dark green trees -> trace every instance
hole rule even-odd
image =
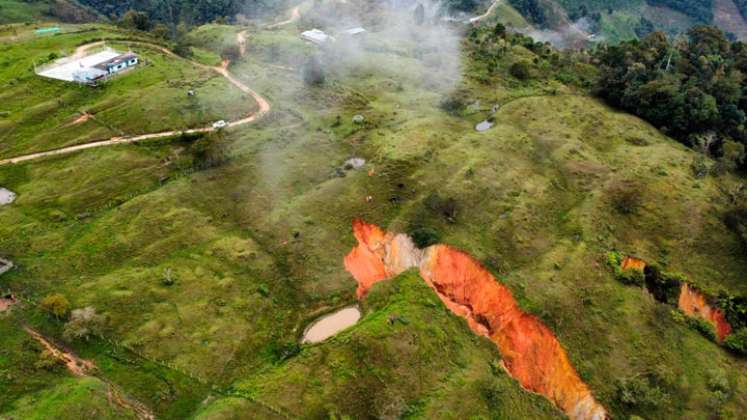
[[[699,26],[690,30],[686,37],[670,40],[661,32],[654,32],[640,41],[628,41],[619,45],[600,48],[594,54],[600,68],[599,94],[614,105],[640,116],[684,143],[716,156],[724,156],[724,145],[732,141],[743,144],[747,143],[747,134],[745,130],[745,114],[747,110],[747,98],[744,74],[747,69],[747,49],[744,43],[728,41],[722,32],[715,27]]]

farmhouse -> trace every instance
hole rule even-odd
[[[60,80],[85,84],[94,84],[111,76],[137,65],[139,62],[139,57],[131,51],[123,54],[111,49],[104,50],[84,57],[68,57],[58,60],[41,70],[37,70],[37,74],[44,77]]]
[[[340,34],[344,36],[348,36],[353,37],[359,36],[365,33],[366,33],[366,29],[365,29],[361,27],[355,27],[342,31]]]
[[[334,38],[322,31],[318,29],[311,29],[313,30],[306,31],[301,34],[301,37],[306,40],[318,45],[322,45],[330,41],[334,40]]]

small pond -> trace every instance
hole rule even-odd
[[[361,316],[360,309],[356,306],[351,306],[323,316],[312,323],[305,331],[302,343],[318,343],[357,323]]]
[[[0,206],[12,203],[15,199],[16,198],[16,194],[11,191],[4,188],[0,187]]]
[[[493,127],[494,123],[488,120],[484,120],[476,125],[475,129],[479,132],[483,132]]]

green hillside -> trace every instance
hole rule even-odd
[[[273,109],[257,121],[200,137],[176,135],[158,140],[96,148],[0,166],[0,186],[18,194],[16,202],[0,207],[0,255],[17,266],[0,277],[0,291],[9,290],[22,301],[0,316],[0,336],[9,337],[0,354],[0,418],[80,417],[82,410],[97,418],[131,418],[139,413],[106,397],[111,385],[161,418],[559,418],[565,415],[541,395],[528,392],[500,366],[501,350],[448,310],[414,271],[377,286],[358,303],[355,283],[342,260],[355,244],[350,223],[358,217],[396,232],[421,233],[471,254],[510,289],[524,310],[538,317],[557,337],[584,382],[613,418],[740,418],[747,409],[747,360],[703,336],[670,306],[616,280],[607,263],[610,250],[636,256],[683,275],[709,293],[747,296],[747,245],[724,221],[744,191],[744,174],[733,171],[701,176],[693,163],[716,164],[637,117],[612,108],[593,95],[600,73],[587,54],[562,53],[520,35],[500,34],[492,25],[472,28],[431,25],[387,31],[389,22],[407,22],[350,2],[343,10],[361,10],[353,17],[370,31],[360,40],[318,48],[298,36],[321,21],[323,9],[306,10],[300,20],[268,30],[260,20],[246,26],[212,24],[192,29],[178,44],[104,25],[80,25],[61,35],[39,38],[30,32],[0,41],[0,159],[118,136],[206,126],[219,119],[236,120],[259,110],[259,104],[205,64],[214,65],[245,29],[246,47],[223,70],[268,100]],[[102,39],[120,50],[131,46],[147,63],[94,89],[34,76],[34,61]],[[362,320],[322,344],[299,344],[305,328],[318,316],[354,303],[362,305]],[[26,325],[97,367],[78,377],[45,358],[44,349],[23,330]],[[89,307],[104,317],[85,340],[70,338],[70,310]],[[53,294],[62,294],[71,304],[58,318],[36,303]],[[192,47],[190,59],[175,57],[158,48]],[[317,56],[324,82],[309,77],[311,56]],[[86,112],[95,116],[81,125],[68,125]],[[494,125],[481,133],[474,126],[485,119]],[[366,159],[362,168],[345,163],[351,158]]]
[[[20,22],[29,23],[33,22],[46,21],[85,22],[97,19],[97,14],[92,10],[85,7],[73,0],[2,0],[0,3],[0,24]]]

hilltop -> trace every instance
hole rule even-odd
[[[0,185],[18,194],[14,202],[0,208],[0,255],[17,266],[0,277],[0,291],[10,290],[18,301],[0,317],[0,331],[7,339],[0,356],[0,417],[79,417],[83,412],[110,418],[276,418],[281,417],[562,418],[565,414],[544,396],[527,391],[502,365],[503,351],[448,309],[417,271],[407,271],[361,295],[343,259],[358,243],[350,224],[358,218],[413,237],[422,248],[441,242],[470,256],[513,295],[520,310],[546,325],[597,402],[615,418],[738,417],[747,410],[747,362],[688,324],[678,312],[641,289],[620,283],[608,264],[610,250],[632,255],[680,274],[711,294],[747,295],[747,247],[724,222],[745,179],[737,172],[702,177],[693,170],[693,162],[714,163],[641,119],[610,107],[590,93],[599,71],[579,54],[563,54],[515,34],[495,41],[497,54],[487,56],[481,48],[494,30],[490,20],[477,29],[436,25],[413,26],[410,15],[391,15],[349,1],[341,17],[304,3],[298,20],[289,12],[244,26],[215,23],[194,28],[177,43],[103,24],[69,25],[59,36],[39,37],[32,26],[0,40],[2,103],[0,160],[122,136],[174,130],[175,134],[152,141],[87,149],[0,166]],[[111,47],[138,52],[148,63],[95,89],[37,77],[33,64],[103,39]],[[360,304],[363,316],[357,324],[321,344],[299,343],[311,320],[352,304]],[[320,48],[301,39],[300,32],[318,26],[337,35],[350,21],[368,28],[367,37]],[[266,99],[271,108],[249,123],[195,136],[180,136],[179,131],[255,115],[263,109],[259,100],[235,88],[231,76]],[[95,333],[78,339],[69,335],[70,309],[95,308]],[[54,353],[24,327],[35,331],[77,368],[78,377],[55,361]],[[58,317],[40,302],[59,293],[69,303]],[[170,55],[180,46],[188,49],[187,58]],[[483,132],[474,128],[484,120],[493,125]],[[84,114],[93,118],[71,126]]]

